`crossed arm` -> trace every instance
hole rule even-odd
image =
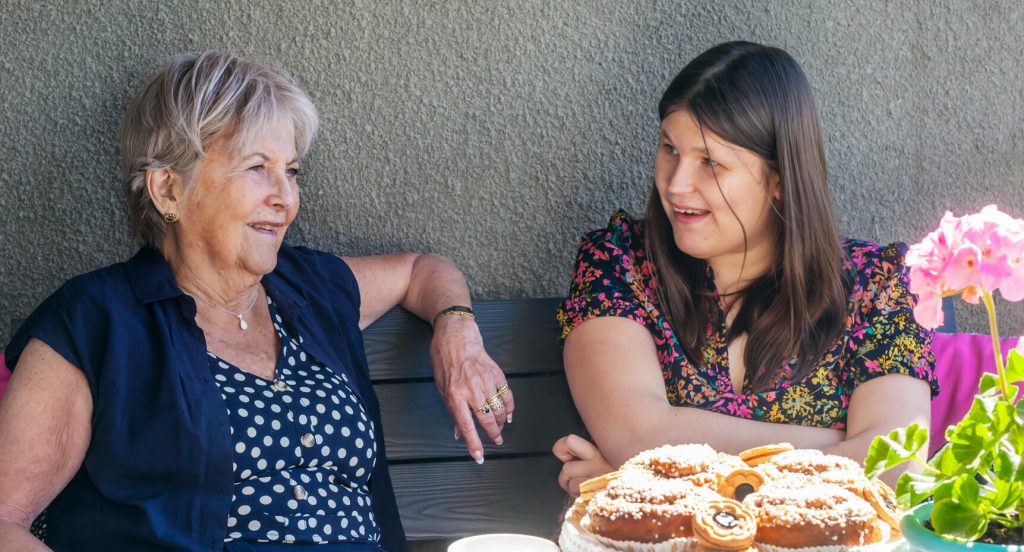
[[[603,317],[586,321],[571,332],[565,342],[564,365],[575,403],[597,447],[575,436],[566,437],[555,444],[554,452],[564,463],[558,482],[573,495],[577,494],[579,482],[617,466],[642,450],[673,443],[707,443],[719,451],[734,453],[756,446],[777,442],[788,442],[799,448],[813,448],[863,461],[873,437],[912,422],[929,423],[930,393],[927,383],[908,376],[892,375],[876,378],[858,386],[852,395],[848,410],[847,431],[748,420],[689,407],[676,407],[668,403],[654,342],[648,330],[632,321],[623,318]],[[890,472],[884,478],[891,483],[899,474]]]

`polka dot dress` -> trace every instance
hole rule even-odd
[[[304,350],[301,337],[288,335],[272,300],[268,297],[270,312],[283,347],[277,362],[275,380],[269,381],[248,373],[209,353],[209,365],[228,410],[234,447],[233,458],[234,486],[226,541],[302,543],[346,542],[378,542],[380,534],[373,515],[368,484],[376,459],[374,427],[357,396],[350,387],[346,376],[322,365]]]

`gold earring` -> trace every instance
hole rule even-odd
[[[174,223],[178,221],[179,220],[177,214],[172,212],[167,213],[163,215],[163,220],[168,223]]]

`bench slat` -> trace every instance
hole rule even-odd
[[[426,458],[461,458],[467,455],[464,443],[453,439],[453,423],[440,396],[433,383],[376,384],[375,388],[381,407],[382,421],[387,442],[387,454],[390,461]],[[509,379],[516,401],[516,412],[513,424],[507,425],[503,433],[504,443],[501,447],[491,444],[481,429],[480,434],[485,443],[485,455],[499,454],[548,453],[555,440],[568,433],[583,432],[583,425],[574,407],[564,374],[525,377],[514,377]]]
[[[562,371],[561,349],[559,342],[560,329],[555,319],[556,306],[562,301],[557,298],[482,301],[473,305],[487,352],[507,374],[526,374]],[[364,341],[372,379],[378,381],[392,379],[433,378],[433,373],[429,361],[429,347],[432,331],[429,325],[402,309],[396,308],[391,310],[364,331]]]
[[[434,384],[429,360],[430,326],[402,309],[392,309],[363,333],[372,380],[380,403],[389,461],[399,508],[408,537],[417,544],[412,549],[422,552],[444,550],[446,543],[463,536],[493,532],[516,532],[551,537],[557,528],[558,518],[567,498],[556,482],[561,463],[549,452],[553,442],[566,433],[583,431],[583,425],[575,410],[564,375],[555,312],[559,298],[504,301],[480,301],[474,307],[487,351],[506,373],[517,400],[516,421],[503,432],[504,443],[500,448],[488,443],[484,435],[486,462],[479,466],[468,457],[463,442],[453,440],[452,421]]]
[[[390,468],[404,527],[411,539],[450,539],[476,534],[502,532],[524,533],[549,538],[555,535],[561,510],[567,506],[568,497],[557,484],[557,476],[561,463],[552,456],[532,458],[494,459],[477,466],[473,461],[397,465]]]

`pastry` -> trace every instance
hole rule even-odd
[[[748,497],[744,504],[754,511],[758,527],[755,541],[788,548],[797,548],[819,546],[858,546],[880,542],[884,537],[876,523],[878,517],[873,507],[861,498],[837,485],[826,483],[803,485],[784,481],[767,484]]]
[[[756,447],[740,452],[738,457],[750,466],[756,466],[766,461],[772,457],[782,452],[794,450],[794,447],[788,443],[777,443]]]
[[[754,514],[737,501],[724,498],[709,501],[705,504],[703,509],[696,514],[693,519],[693,532],[698,543],[709,549],[720,550],[745,550],[753,543],[757,530],[757,524]]]
[[[761,472],[750,468],[740,468],[720,477],[717,489],[720,495],[727,498],[742,502],[748,495],[758,490],[765,482],[765,477]]]

